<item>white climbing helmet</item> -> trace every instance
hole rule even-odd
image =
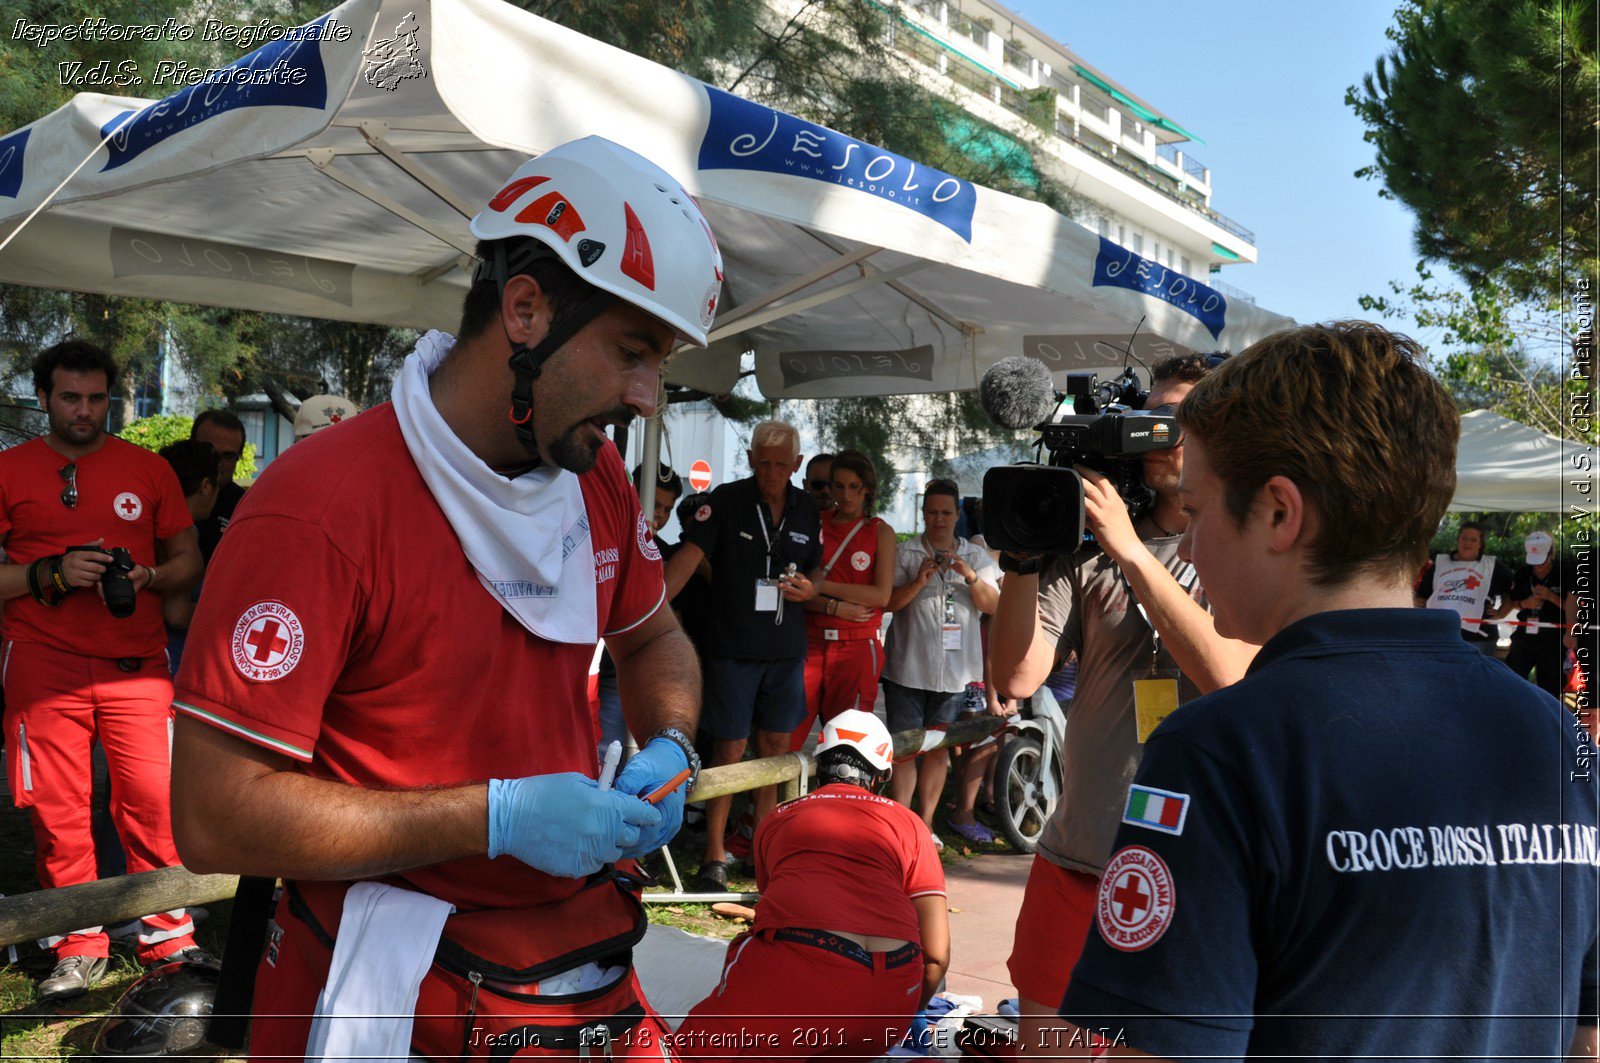
[[[716,312],[723,278],[722,259],[710,226],[697,204],[674,178],[642,156],[601,137],[592,136],[560,145],[524,163],[470,223],[471,232],[482,241],[527,236],[550,248],[581,278],[667,323],[685,342],[704,347]]]
[[[840,713],[824,724],[821,740],[816,748],[817,755],[842,746],[854,749],[877,771],[889,771],[893,762],[893,738],[885,724],[873,713],[851,708]]]

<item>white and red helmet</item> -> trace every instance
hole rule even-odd
[[[873,713],[857,709],[850,709],[839,713],[824,724],[821,740],[815,750],[818,756],[829,750],[841,747],[847,747],[856,751],[878,772],[889,771],[893,762],[893,738],[885,724]]]
[[[687,343],[703,347],[718,306],[723,275],[722,260],[712,230],[697,204],[674,178],[644,157],[599,136],[564,143],[524,163],[470,223],[471,232],[482,241],[528,236],[553,250],[577,276],[665,322]]]

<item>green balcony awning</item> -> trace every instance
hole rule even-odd
[[[1214,254],[1232,261],[1241,261],[1242,259],[1240,255],[1217,243],[1213,242],[1211,247]]]
[[[1147,124],[1182,136],[1196,143],[1205,144],[1204,140],[1168,119],[1155,113],[1138,103],[1091,71],[1079,65],[1073,64],[1072,70],[1091,84],[1107,94],[1115,101],[1130,109],[1134,114]]]

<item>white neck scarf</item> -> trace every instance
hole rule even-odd
[[[576,474],[544,465],[511,480],[493,471],[462,442],[440,416],[431,398],[429,378],[455,345],[452,336],[430,330],[407,357],[393,387],[392,398],[402,436],[421,475],[445,515],[484,587],[530,632],[552,642],[590,644],[598,638],[597,604],[589,525],[581,485]]]

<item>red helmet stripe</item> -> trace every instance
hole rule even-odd
[[[548,177],[538,176],[530,176],[513,181],[504,187],[488,204],[489,208],[497,212],[503,212],[527,191],[546,181]]]
[[[647,235],[642,224],[630,205],[625,202],[626,242],[619,267],[621,272],[652,292],[656,289],[652,253]]]
[[[516,222],[544,225],[568,242],[578,233],[584,231],[585,226],[581,217],[568,199],[558,191],[552,191],[534,200],[515,217]]]

